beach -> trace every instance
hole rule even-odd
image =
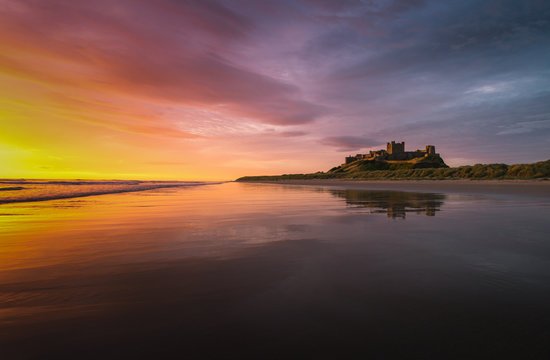
[[[414,359],[441,360],[550,359],[550,0],[501,1],[313,0],[265,1],[219,0],[0,0],[0,175],[0,360],[249,359],[359,360]]]
[[[116,192],[94,196],[0,204],[0,348],[5,359],[67,358],[96,359],[191,357],[196,358],[225,358],[228,354],[242,358],[340,358],[344,357],[407,358],[413,354],[422,358],[481,359],[514,356],[521,358],[545,358],[549,354],[550,284],[549,200],[547,183],[431,182],[305,181],[275,184],[237,182],[161,188],[128,192]]]

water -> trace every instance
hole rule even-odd
[[[328,358],[492,358],[510,356],[545,358],[550,352],[550,197],[531,194],[488,194],[464,191],[403,192],[383,190],[362,190],[339,187],[227,183],[177,187],[35,202],[6,203],[0,206],[0,352],[6,359],[47,358],[157,358],[174,354],[179,357]]]
[[[161,188],[191,186],[205,184],[208,182],[154,181],[137,181],[105,180],[94,181],[86,180],[74,181],[52,180],[16,180],[0,179],[0,204],[19,202],[40,201],[89,196],[96,195],[140,191]]]

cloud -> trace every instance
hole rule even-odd
[[[364,148],[376,146],[382,144],[383,142],[378,141],[367,138],[360,137],[354,136],[332,136],[330,137],[326,137],[320,140],[320,143],[327,146],[336,147],[338,151],[347,151],[358,150]]]
[[[279,133],[279,135],[283,137],[298,137],[307,135],[308,133],[304,131],[284,131]]]
[[[466,94],[473,93],[488,94],[501,92],[506,91],[509,87],[504,84],[493,84],[491,85],[486,85],[482,86],[466,91]]]
[[[1,36],[12,49],[0,58],[0,65],[5,71],[50,84],[57,84],[58,92],[86,90],[112,94],[123,98],[130,97],[155,104],[178,104],[197,107],[216,106],[229,115],[268,124],[289,125],[311,123],[328,111],[323,106],[304,100],[300,88],[294,84],[267,75],[240,64],[238,55],[232,60],[227,58],[236,42],[246,44],[255,27],[255,20],[246,17],[217,2],[205,1],[125,1],[114,3],[101,0],[93,4],[83,1],[66,2],[53,0],[47,4],[30,0],[18,2],[3,0],[9,5],[0,14],[3,25]]]
[[[529,121],[524,121],[509,125],[504,127],[504,129],[496,133],[496,135],[512,135],[528,133],[535,131],[539,131],[550,132],[550,119],[543,120]]]
[[[37,93],[46,98],[40,108],[71,120],[75,119],[134,134],[148,134],[161,138],[191,139],[198,134],[203,142],[224,140],[224,149],[239,149],[239,155],[250,151],[262,159],[284,148],[283,155],[298,161],[305,147],[312,151],[351,151],[378,145],[394,138],[412,145],[432,143],[455,158],[474,158],[533,157],[528,145],[537,140],[544,153],[550,151],[547,126],[532,122],[534,117],[549,113],[550,64],[550,4],[544,1],[472,0],[458,2],[390,0],[282,0],[274,3],[248,0],[157,0],[83,1],[0,0],[0,71],[5,78],[35,85],[32,92],[19,91],[21,104],[36,104]],[[202,153],[189,155],[198,161]]]

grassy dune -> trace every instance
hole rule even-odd
[[[320,179],[362,179],[375,180],[380,179],[407,180],[430,179],[434,180],[457,179],[537,179],[550,178],[550,160],[535,163],[510,165],[502,164],[478,164],[471,166],[463,166],[452,168],[445,167],[435,168],[415,168],[409,164],[392,164],[368,161],[357,161],[353,163],[336,167],[326,172],[319,172],[307,174],[287,174],[275,176],[249,176],[241,177],[236,181],[266,181],[289,180]]]

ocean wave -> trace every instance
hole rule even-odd
[[[155,181],[79,181],[37,180],[15,180],[9,184],[26,184],[26,187],[19,187],[5,188],[0,197],[0,204],[54,200],[110,194],[151,190],[163,188],[169,188],[218,184],[221,182],[203,182],[193,181],[185,182]],[[3,179],[0,183],[7,183]]]
[[[184,185],[193,184],[203,184],[206,182],[196,181],[154,181],[132,180],[56,180],[34,179],[0,179],[0,184],[15,184],[19,185],[32,184],[36,185],[39,184],[46,185],[44,184],[65,185],[134,185],[155,183],[156,184],[180,184]]]

